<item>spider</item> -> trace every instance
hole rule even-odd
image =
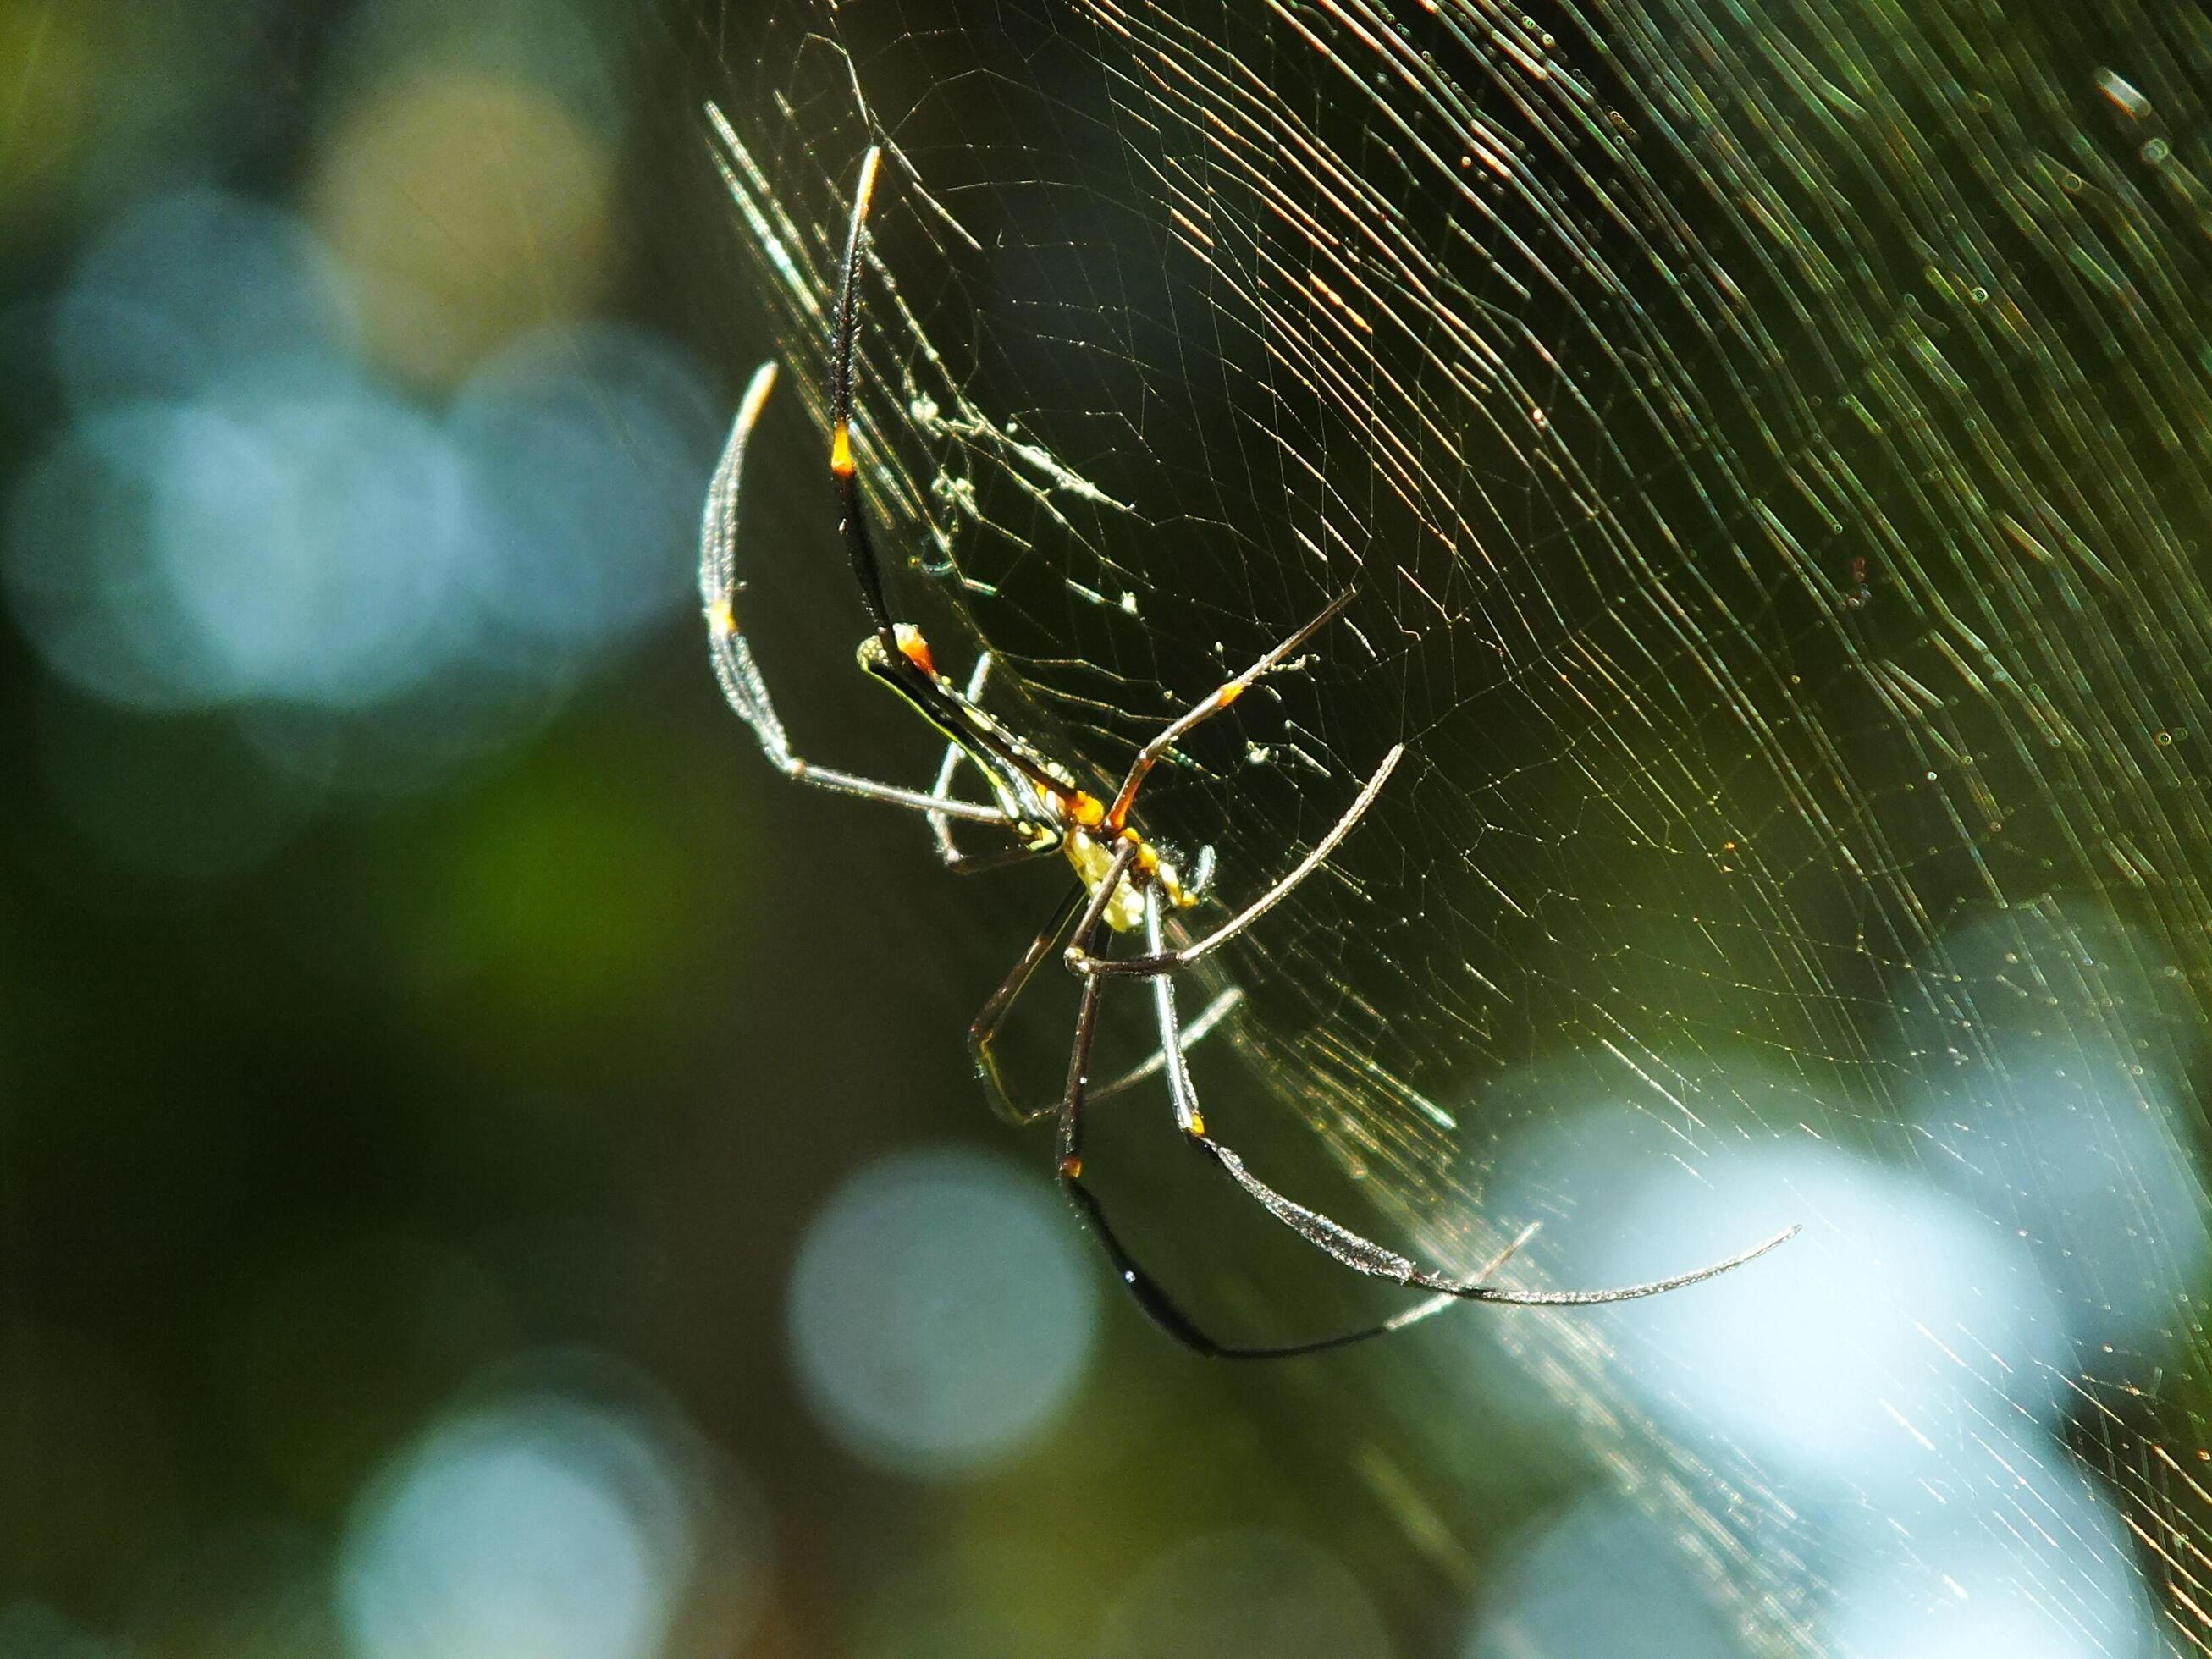
[[[1788,1239],[1794,1227],[1725,1261],[1653,1282],[1608,1290],[1519,1291],[1484,1282],[1536,1231],[1532,1225],[1471,1280],[1426,1268],[1276,1191],[1207,1129],[1188,1068],[1187,1049],[1235,1005],[1235,991],[1218,998],[1185,1034],[1177,1023],[1175,977],[1256,924],[1326,862],[1382,792],[1405,751],[1392,746],[1331,828],[1265,892],[1199,939],[1170,945],[1166,913],[1190,909],[1206,897],[1215,860],[1207,848],[1188,873],[1142,830],[1133,817],[1147,775],[1179,741],[1288,660],[1344,610],[1353,594],[1340,592],[1311,620],[1165,726],[1140,749],[1111,795],[1091,793],[1074,774],[981,707],[991,659],[981,656],[963,691],[940,672],[919,629],[893,619],[859,488],[852,439],[855,346],[866,219],[880,165],[881,149],[871,147],[863,162],[852,206],[830,350],[830,467],[846,550],[872,629],[858,647],[858,664],[933,726],[948,746],[933,788],[919,791],[816,765],[793,751],[734,611],[737,512],[744,452],[777,377],[773,361],[754,373],[710,485],[703,517],[700,584],[715,670],[726,696],[779,770],[799,782],[925,814],[947,866],[969,871],[1059,854],[1073,866],[1078,883],[971,1024],[969,1045],[994,1108],[1017,1125],[1057,1115],[1057,1178],[1139,1307],[1170,1335],[1208,1358],[1264,1358],[1319,1352],[1406,1328],[1459,1302],[1561,1307],[1628,1301],[1682,1288],[1738,1267]],[[1276,1219],[1342,1266],[1432,1295],[1378,1323],[1307,1340],[1260,1345],[1220,1341],[1203,1329],[1132,1255],[1085,1180],[1081,1144],[1085,1105],[1164,1070],[1176,1125],[1187,1140]],[[1006,1088],[993,1049],[1000,1026],[1038,969],[1065,940],[1061,960],[1081,981],[1066,1087],[1055,1106],[1023,1108]],[[1121,976],[1150,979],[1160,1047],[1146,1064],[1103,1090],[1088,1079],[1103,987]],[[1011,835],[1013,845],[985,854],[963,854],[951,832],[954,822],[989,826]],[[969,800],[951,792],[963,761],[981,775],[989,801]],[[1108,934],[1141,933],[1141,954],[1103,955]]]

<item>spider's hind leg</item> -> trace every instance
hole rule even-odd
[[[1038,969],[1064,939],[1090,893],[1079,885],[1066,897],[971,1023],[968,1040],[971,1054],[996,1115],[1018,1127],[1053,1111],[1053,1103],[1024,1105],[1008,1085],[994,1049],[999,1032],[1011,1011]],[[1164,1045],[1125,1073],[1088,1094],[1096,1103],[1122,1093],[1178,1063],[1182,1054],[1223,1023],[1243,1002],[1243,993],[1232,986],[1216,997],[1170,1048]]]
[[[1097,1007],[1105,981],[1096,975],[1085,977],[1067,1081],[1060,1109],[1057,1173],[1062,1187],[1104,1249],[1119,1278],[1146,1316],[1167,1334],[1202,1357],[1234,1359],[1283,1358],[1329,1351],[1407,1328],[1455,1305],[1460,1298],[1449,1294],[1437,1293],[1382,1322],[1321,1338],[1285,1344],[1246,1344],[1224,1341],[1212,1335],[1135,1260],[1111,1224],[1095,1193],[1084,1180],[1081,1130],[1090,1059],[1096,1036]],[[1162,1051],[1180,1115],[1197,1116],[1183,1060],[1185,1045],[1175,1024],[1170,999],[1163,1021]],[[1496,1270],[1534,1233],[1532,1225],[1481,1270],[1485,1278]],[[1158,914],[1155,890],[1152,915]]]
[[[1152,982],[1177,1125],[1244,1193],[1281,1223],[1336,1261],[1364,1274],[1459,1299],[1509,1305],[1589,1305],[1638,1299],[1688,1286],[1738,1267],[1784,1242],[1799,1230],[1792,1227],[1732,1257],[1682,1274],[1632,1286],[1595,1290],[1524,1291],[1487,1285],[1488,1268],[1471,1279],[1458,1279],[1431,1270],[1279,1193],[1250,1172],[1239,1155],[1207,1133],[1177,1038],[1172,973],[1158,973]],[[1164,957],[1164,930],[1158,890],[1146,892],[1146,946],[1154,958]],[[1086,975],[1086,986],[1097,984],[1099,975]]]
[[[968,1040],[971,1056],[997,1115],[1018,1127],[1028,1124],[1053,1109],[1049,1104],[1024,1106],[1008,1087],[995,1054],[995,1042],[1000,1026],[1038,969],[1060,945],[1089,895],[1079,884],[1063,900],[1000,986],[983,1006],[970,1025]]]

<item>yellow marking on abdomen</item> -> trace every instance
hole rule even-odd
[[[850,477],[855,469],[847,423],[840,420],[834,429],[830,464],[833,473],[839,477]]]
[[[1113,854],[1079,826],[1069,830],[1061,850],[1085,885],[1094,896],[1100,891],[1113,865]],[[1144,915],[1143,902],[1133,883],[1126,873],[1116,880],[1102,915],[1107,924],[1118,933],[1127,933],[1142,925]]]

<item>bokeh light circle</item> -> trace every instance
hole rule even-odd
[[[1725,1437],[1760,1455],[1773,1470],[1860,1488],[1911,1487],[1947,1465],[1959,1440],[1996,1412],[2045,1422],[2058,1410],[2070,1351],[2047,1287],[2026,1248],[1958,1201],[1917,1178],[1826,1150],[1796,1148],[1720,1162],[1703,1197],[1671,1185],[1635,1204],[1625,1237],[1662,1242],[1668,1261],[1721,1255],[1720,1218],[1759,1216],[1738,1230],[1755,1239],[1777,1212],[1804,1223],[1804,1231],[1765,1258],[1712,1282],[1614,1310],[1632,1389],[1686,1434]],[[1641,1267],[1622,1247],[1601,1254],[1598,1272],[1628,1283]]]
[[[550,1395],[534,1393],[463,1412],[438,1425],[376,1480],[356,1507],[337,1571],[340,1619],[360,1659],[476,1659],[489,1654],[532,1655],[532,1659],[641,1659],[658,1651],[693,1566],[697,1516],[693,1498],[663,1439],[633,1413]]]
[[[487,641],[488,647],[555,659],[623,640],[690,595],[696,559],[696,504],[703,497],[724,419],[695,365],[672,346],[646,332],[601,322],[543,328],[519,339],[474,374],[456,398],[449,426],[496,512],[496,528],[483,538],[470,572],[477,605],[507,639]]]
[[[349,708],[386,700],[444,665],[458,643],[449,624],[457,568],[481,521],[468,478],[447,441],[431,423],[365,386],[338,384],[320,398],[279,397],[179,413],[156,478],[155,545],[172,599],[218,663],[231,692]]]
[[[178,712],[215,706],[223,700],[222,665],[174,604],[155,555],[158,463],[182,414],[182,405],[137,402],[104,410],[63,433],[29,467],[8,504],[4,544],[0,546],[0,580],[15,617],[56,672],[83,691],[117,705],[152,711]]]
[[[1076,1228],[1045,1185],[992,1158],[963,1150],[937,1149],[897,1153],[860,1173],[834,1194],[808,1227],[793,1276],[788,1318],[793,1357],[809,1401],[831,1433],[854,1454],[880,1467],[921,1474],[951,1474],[996,1461],[1045,1432],[1063,1410],[1087,1369],[1099,1318],[1095,1275]]]
[[[141,399],[188,401],[241,363],[283,360],[334,361],[350,356],[353,328],[341,271],[319,240],[292,215],[276,208],[201,186],[150,199],[115,220],[87,250],[61,300],[53,330],[53,357],[64,389],[81,414]]]

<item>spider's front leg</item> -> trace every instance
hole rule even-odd
[[[927,817],[942,864],[957,874],[979,873],[1027,857],[1027,848],[981,854],[964,854],[952,837],[951,817],[941,811],[932,811]],[[930,793],[939,799],[951,799],[953,781],[960,766],[969,757],[959,743],[949,740]],[[969,703],[979,705],[991,673],[994,659],[988,650],[979,654],[963,693]]]
[[[767,758],[788,778],[835,792],[919,811],[931,817],[1006,825],[1007,815],[999,808],[949,798],[942,790],[928,793],[816,765],[795,753],[736,614],[736,550],[740,491],[745,454],[778,376],[773,362],[761,364],[749,385],[710,483],[702,516],[699,586],[716,676],[728,702],[751,730]]]
[[[1227,708],[1262,677],[1283,665],[1297,650],[1350,604],[1357,588],[1346,588],[1304,625],[1162,730],[1139,750],[1104,818],[1109,832],[1117,832],[1127,822],[1141,787],[1152,768],[1196,726]]]

